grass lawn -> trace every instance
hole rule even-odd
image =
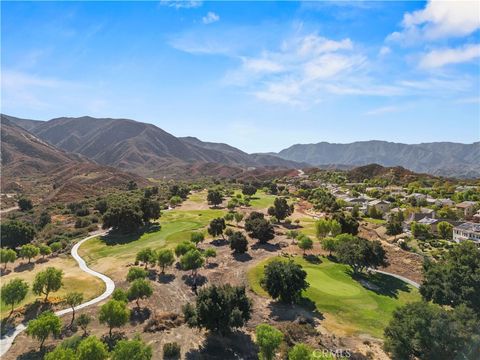
[[[250,206],[255,209],[260,210],[266,209],[271,206],[273,206],[274,201],[276,197],[275,195],[266,194],[264,191],[258,190],[251,198],[250,202]],[[234,192],[234,196],[237,194],[241,194],[241,190],[238,190]]]
[[[224,210],[210,210],[188,210],[190,211],[177,210],[167,211],[163,213],[160,219],[160,229],[149,232],[139,235],[131,235],[127,236],[119,235],[101,237],[90,240],[80,247],[79,253],[89,264],[93,264],[101,259],[107,258],[111,261],[121,264],[133,260],[137,252],[143,248],[150,247],[154,249],[158,249],[165,246],[173,247],[178,243],[184,240],[189,240],[191,232],[205,229],[213,218],[221,217],[227,212]]]
[[[332,330],[338,330],[348,335],[368,334],[378,338],[383,338],[383,330],[388,323],[395,308],[408,302],[420,300],[420,296],[417,289],[393,277],[381,274],[374,274],[363,277],[362,282],[368,281],[368,289],[359,281],[351,278],[349,266],[335,263],[322,256],[320,264],[312,264],[300,257],[296,257],[295,261],[301,265],[307,273],[307,281],[311,284],[303,295],[315,303],[317,310],[327,316],[323,324]],[[253,291],[262,296],[269,296],[260,285],[264,266],[275,258],[270,258],[249,270],[248,275],[249,283]]]
[[[188,200],[195,203],[201,203],[206,202],[207,192],[208,191],[201,191],[192,193],[188,196]]]
[[[15,278],[19,278],[25,280],[29,285],[30,289],[25,299],[15,307],[18,308],[33,302],[38,298],[44,299],[44,296],[38,296],[34,295],[31,289],[36,274],[48,267],[54,267],[64,270],[63,287],[57,292],[50,294],[50,298],[63,298],[66,293],[75,291],[83,293],[85,302],[101,294],[104,290],[104,284],[101,280],[86,273],[81,270],[74,259],[69,256],[65,257],[57,257],[52,259],[45,263],[37,264],[30,269],[19,272],[12,272],[2,277],[2,285]],[[10,307],[1,302],[0,317],[4,318],[10,313]]]
[[[373,224],[379,225],[383,225],[387,223],[387,221],[382,219],[378,219],[366,217],[365,217],[361,219],[368,222],[369,222]]]
[[[316,235],[315,222],[319,220],[317,220],[312,218],[306,217],[300,219],[300,224],[301,228],[297,229],[298,230],[308,236],[312,237],[313,241],[314,240],[316,239]]]

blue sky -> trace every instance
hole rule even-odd
[[[472,142],[480,139],[480,23],[478,2],[251,2],[150,1],[138,2],[1,2],[1,28],[2,112],[19,117],[43,119],[66,116],[122,117],[152,123],[177,136],[196,136],[203,140],[228,143],[248,152],[278,151],[295,143],[336,142],[342,143],[374,139],[411,143],[438,141]]]

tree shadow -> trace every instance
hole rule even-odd
[[[186,360],[210,359],[215,360],[236,359],[251,360],[258,359],[258,349],[257,347],[249,335],[239,331],[235,331],[223,337],[215,334],[209,334],[198,349],[190,349],[185,355]]]
[[[308,322],[313,322],[314,319],[321,320],[325,319],[322,313],[318,311],[314,302],[308,298],[302,297],[297,304],[285,304],[278,301],[272,302],[267,306],[270,310],[270,318],[276,321],[295,321],[300,318],[304,318]]]
[[[407,283],[401,280],[389,275],[378,273],[372,273],[366,274],[362,273],[358,274],[354,274],[352,270],[348,268],[347,272],[352,278],[357,281],[366,289],[375,292],[376,294],[391,297],[397,299],[400,291],[406,292],[410,292],[411,290]]]
[[[100,239],[104,244],[108,246],[112,246],[130,243],[130,242],[135,241],[139,239],[143,233],[144,232],[140,232],[129,234],[125,234],[118,232],[111,232],[107,234],[100,237]]]
[[[185,274],[185,275],[182,276],[182,280],[184,280],[185,284],[192,287],[197,286],[202,286],[207,283],[208,280],[207,277],[199,274],[195,277],[194,276]]]
[[[214,262],[210,262],[204,266],[206,267],[204,268],[211,269],[216,268],[220,265],[218,263]]]
[[[36,299],[35,302],[26,305],[25,308],[24,317],[24,321],[27,321],[36,318],[40,314],[44,312],[52,309],[52,304],[49,302],[45,302],[42,300]]]
[[[248,253],[247,252],[243,253],[235,253],[235,251],[232,255],[235,260],[241,262],[247,262],[253,259],[252,256]]]
[[[280,250],[281,248],[279,244],[263,243],[257,242],[250,247],[255,250],[260,249],[267,250],[265,251],[272,252],[276,252]]]
[[[171,282],[175,279],[175,275],[173,274],[160,273],[158,277],[158,281],[161,283],[166,284]]]
[[[45,346],[43,350],[41,351],[37,349],[33,350],[31,350],[20,355],[15,359],[20,360],[42,360],[47,352],[53,350],[55,346]]]
[[[14,332],[15,328],[15,324],[14,320],[15,316],[15,313],[10,316],[10,317],[2,319],[0,323],[0,334],[3,338],[3,336]]]
[[[12,272],[12,270],[7,268],[8,269],[4,269],[3,266],[0,270],[0,276],[5,276]]]
[[[148,319],[149,319],[151,315],[151,311],[150,309],[146,307],[140,308],[135,307],[131,312],[130,317],[130,324],[133,326],[143,323]]]
[[[16,266],[13,270],[15,272],[20,272],[34,269],[35,263],[30,262],[32,263],[22,263]]]
[[[228,240],[226,239],[215,239],[210,242],[211,245],[219,247],[221,246],[225,246],[229,244]]]
[[[303,258],[310,263],[315,264],[321,264],[322,262],[320,256],[312,254],[306,254],[308,255],[304,255]]]
[[[122,340],[126,340],[128,339],[124,332],[114,331],[116,332],[112,332],[112,338],[110,338],[108,334],[106,334],[101,337],[101,341],[107,345],[109,351],[112,351],[118,341]]]

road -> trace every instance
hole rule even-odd
[[[72,257],[76,260],[80,268],[85,272],[102,280],[106,286],[105,291],[99,296],[76,307],[75,306],[75,311],[95,304],[105,299],[111,295],[115,288],[113,280],[105,275],[88,268],[85,261],[79,256],[78,251],[79,247],[85,242],[97,236],[106,234],[108,231],[103,231],[91,235],[81,240],[72,247],[71,253]],[[4,355],[9,350],[12,345],[14,340],[20,333],[26,329],[26,324],[21,323],[0,339],[0,357]],[[68,308],[55,312],[56,315],[61,316],[66,314],[72,312],[72,308]]]

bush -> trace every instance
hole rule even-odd
[[[163,349],[163,354],[164,358],[179,358],[181,354],[181,348],[179,344],[175,342],[170,342],[172,343],[168,343],[164,344]]]

